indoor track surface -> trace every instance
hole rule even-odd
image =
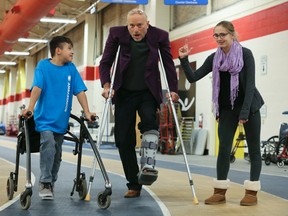
[[[22,210],[19,200],[19,195],[25,188],[25,180],[26,154],[21,155],[18,191],[14,195],[13,200],[8,201],[6,194],[6,184],[9,173],[15,171],[16,145],[16,138],[0,136],[0,216],[44,216],[49,215],[62,216],[91,215],[108,216],[112,215],[123,216],[162,216],[182,216],[199,215],[212,216],[251,215],[259,216],[272,215],[288,216],[287,208],[288,204],[288,166],[279,169],[274,163],[267,167],[263,162],[261,179],[262,189],[258,194],[258,206],[246,207],[238,205],[244,194],[242,185],[244,180],[249,178],[249,162],[243,159],[237,159],[231,166],[229,177],[231,184],[226,195],[226,204],[212,206],[204,204],[204,200],[212,194],[212,180],[215,175],[216,158],[211,156],[205,156],[187,155],[193,182],[199,204],[195,204],[185,164],[182,155],[163,155],[158,152],[156,166],[159,171],[158,180],[151,186],[144,186],[140,198],[126,199],[122,196],[127,191],[126,182],[117,150],[113,145],[101,146],[100,153],[112,186],[111,205],[106,209],[101,209],[97,204],[97,195],[105,189],[104,179],[98,168],[92,185],[90,201],[80,200],[77,191],[71,196],[73,184],[76,174],[77,157],[73,155],[73,144],[67,142],[63,147],[63,159],[54,192],[55,200],[41,200],[38,195],[39,159],[39,153],[32,153],[32,173],[34,183],[31,204],[29,210]],[[90,175],[94,153],[86,143],[84,146],[81,170],[86,173],[87,183]]]

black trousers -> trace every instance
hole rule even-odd
[[[217,160],[217,180],[226,180],[227,178],[230,167],[230,154],[232,146],[234,135],[238,125],[240,108],[236,108],[233,110],[220,110],[218,133],[219,139],[219,152]],[[261,122],[260,111],[250,115],[248,121],[244,125],[245,134],[247,143],[250,160],[250,181],[258,181],[259,179],[262,166],[261,152],[260,147],[260,138]]]
[[[155,99],[149,90],[139,91],[130,91],[122,89],[117,91],[117,98],[115,102],[115,141],[118,148],[124,171],[126,178],[128,182],[127,185],[128,189],[137,190],[141,190],[142,186],[138,184],[138,179],[137,175],[139,171],[139,168],[135,149],[136,145],[136,133],[135,129],[136,123],[136,110],[140,118],[140,123],[137,125],[142,135],[145,131],[154,130],[159,130],[159,125],[157,122],[156,113],[158,105]]]

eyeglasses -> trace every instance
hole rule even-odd
[[[230,33],[218,33],[220,34],[215,33],[214,35],[213,33],[213,37],[216,39],[218,39],[220,36],[220,39],[222,39],[227,35]]]

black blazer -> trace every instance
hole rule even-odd
[[[170,43],[169,38],[168,32],[158,28],[149,25],[146,36],[146,41],[149,48],[149,55],[145,67],[145,79],[144,81],[155,98],[159,105],[162,101],[162,92],[160,75],[159,66],[158,68],[159,61],[158,50],[159,48],[162,58],[170,91],[178,93],[178,83],[176,70],[171,53]],[[119,45],[120,49],[119,59],[116,72],[115,78],[114,89],[116,92],[122,85],[126,70],[131,59],[130,40],[132,40],[128,30],[127,26],[117,26],[115,27],[111,27],[109,33],[106,43],[103,55],[99,66],[100,74],[100,78],[102,86],[106,83],[111,82],[110,77],[110,73],[111,67],[114,61],[117,51]]]

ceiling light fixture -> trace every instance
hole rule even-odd
[[[9,52],[7,51],[3,53],[6,55],[11,55],[22,56],[26,56],[31,54],[28,52],[23,52],[13,51]]]
[[[46,43],[49,41],[47,39],[43,39],[29,38],[19,38],[18,41],[21,42],[37,43]]]
[[[16,62],[12,62],[0,61],[0,65],[16,65]]]
[[[96,7],[95,6],[90,9],[90,14],[92,14],[96,13]]]
[[[44,17],[40,19],[41,22],[45,22],[60,23],[75,24],[77,23],[77,20],[75,19],[70,19],[60,18],[56,18]]]

